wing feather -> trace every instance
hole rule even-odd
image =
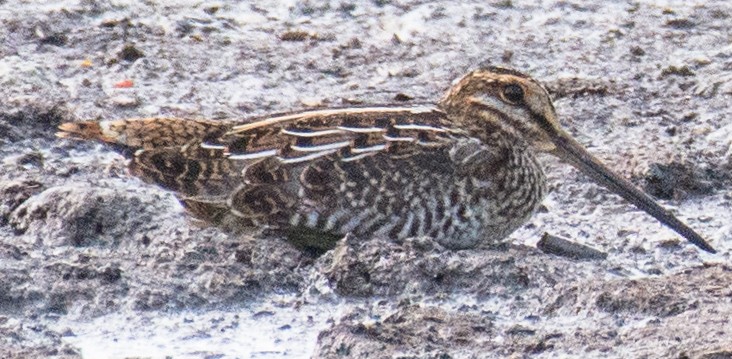
[[[227,145],[225,151],[231,160],[242,160],[271,156],[276,157],[286,164],[301,163],[317,159],[332,154],[344,161],[353,161],[381,152],[403,156],[419,150],[419,146],[438,147],[450,142],[451,132],[446,114],[435,107],[424,106],[420,107],[381,107],[338,109],[305,112],[261,119],[254,122],[235,126],[218,140]]]
[[[122,146],[131,157],[129,168],[134,175],[173,191],[195,216],[209,223],[238,223],[243,219],[271,224],[288,222],[300,200],[293,181],[302,182],[308,191],[324,191],[331,194],[340,179],[328,177],[334,175],[325,168],[341,164],[356,168],[353,163],[378,154],[384,154],[394,159],[423,154],[423,148],[447,147],[456,140],[449,120],[444,112],[435,107],[373,107],[312,111],[262,118],[249,123],[171,118],[154,118],[105,121],[87,121],[62,124],[58,136],[62,138],[90,139]]]

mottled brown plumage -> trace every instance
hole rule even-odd
[[[58,137],[90,139],[117,144],[134,151],[129,170],[135,175],[175,192],[189,211],[203,221],[234,231],[256,228],[279,232],[301,246],[325,249],[332,245],[331,239],[350,233],[363,237],[382,236],[398,239],[427,234],[449,248],[460,249],[498,242],[524,223],[538,206],[545,194],[545,177],[533,154],[544,150],[565,159],[594,179],[660,220],[703,249],[714,251],[702,238],[629,183],[608,170],[560,128],[548,93],[538,82],[515,70],[493,67],[473,71],[455,84],[438,104],[419,107],[374,107],[320,110],[242,121],[221,121],[156,118],[62,124]]]

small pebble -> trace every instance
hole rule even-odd
[[[140,58],[145,56],[143,52],[135,47],[134,45],[129,44],[124,46],[118,54],[119,59],[126,61],[133,62]]]
[[[282,41],[296,42],[309,40],[307,39],[311,38],[315,38],[316,36],[309,33],[305,31],[297,30],[290,30],[292,31],[287,31],[283,33],[278,37]]]
[[[139,105],[139,101],[136,97],[132,96],[124,95],[118,95],[109,98],[110,103],[115,106],[120,107],[135,107]]]
[[[398,93],[398,94],[394,96],[394,100],[402,102],[411,101],[414,97],[411,96],[403,93]]]

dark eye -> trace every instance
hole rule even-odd
[[[514,104],[519,104],[523,102],[524,96],[524,92],[521,86],[514,84],[507,84],[503,89],[503,96],[505,100]]]

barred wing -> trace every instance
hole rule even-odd
[[[451,130],[443,112],[433,107],[371,107],[313,111],[268,118],[254,122],[235,126],[216,143],[203,143],[207,147],[225,150],[231,160],[247,160],[274,157],[285,164],[296,164],[315,160],[322,157],[332,155],[343,161],[354,161],[383,152],[395,155],[408,155],[429,147],[442,146],[449,141]]]
[[[296,194],[286,188],[294,184],[313,190],[333,187],[319,182],[339,180],[326,172],[330,166],[321,162],[354,162],[381,153],[391,157],[403,158],[422,153],[426,149],[442,147],[449,143],[454,130],[450,129],[445,114],[434,107],[379,107],[312,111],[260,119],[249,124],[230,121],[193,120],[173,118],[128,119],[112,121],[67,123],[60,126],[59,137],[96,140],[117,145],[134,154],[129,165],[132,173],[140,178],[176,192],[183,203],[199,218],[216,223],[231,215],[242,218],[257,218],[266,222],[266,218],[298,205]]]

